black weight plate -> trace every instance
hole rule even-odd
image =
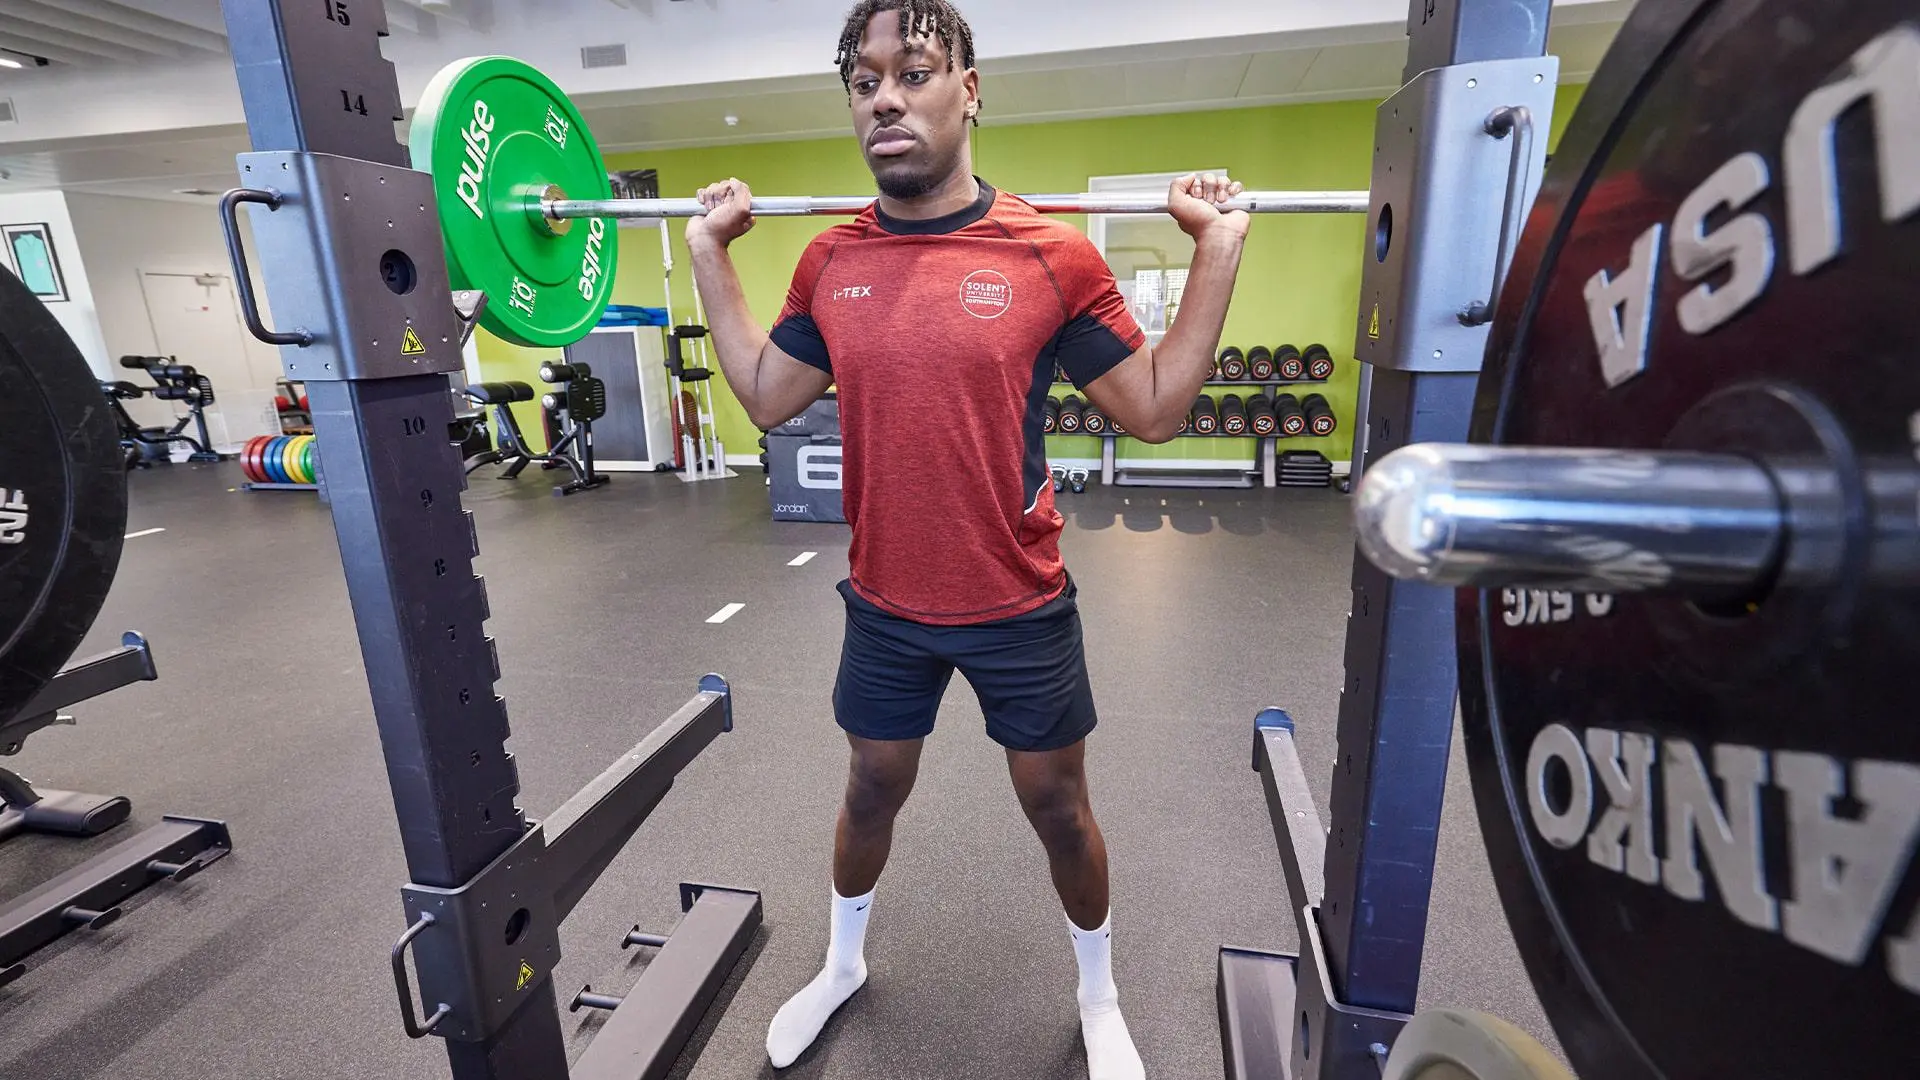
[[[1494,326],[1471,434],[1477,443],[1721,450],[1817,468],[1846,510],[1842,566],[1829,586],[1775,590],[1747,606],[1707,612],[1675,599],[1462,590],[1459,611],[1462,713],[1479,819],[1515,938],[1568,1057],[1582,1077],[1606,1078],[1895,1077],[1920,1070],[1920,877],[1911,863],[1920,823],[1920,591],[1896,577],[1864,575],[1865,474],[1911,478],[1920,426],[1920,226],[1910,212],[1920,105],[1920,6],[1908,0],[1698,0],[1637,6],[1571,122],[1529,221]],[[1703,231],[1722,240],[1742,230],[1765,284],[1745,303],[1702,317],[1700,285],[1740,295],[1727,267],[1688,279],[1674,241],[1696,234],[1683,204],[1712,177],[1740,177],[1766,186],[1704,215]],[[1603,369],[1601,342],[1614,309],[1588,295],[1647,299],[1646,349]],[[1819,116],[1860,73],[1880,80],[1884,99]],[[1832,257],[1811,266],[1829,221],[1842,239]],[[1843,839],[1862,845],[1840,863],[1821,855]],[[1886,510],[1914,528],[1912,499]],[[1821,360],[1811,364],[1793,342],[1817,343]],[[1618,314],[1630,338],[1638,302]]]
[[[105,598],[121,554],[127,514],[127,481],[116,426],[98,380],[47,308],[10,273],[0,272],[0,722],[15,715],[68,660],[91,626]]]

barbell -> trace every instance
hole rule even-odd
[[[481,324],[498,337],[524,346],[559,347],[580,339],[597,324],[611,298],[619,247],[607,238],[607,222],[631,219],[685,219],[705,213],[697,199],[614,199],[603,157],[581,114],[564,92],[539,70],[511,57],[491,56],[455,61],[431,79],[411,125],[409,140],[414,166],[433,175],[453,287],[484,292],[493,299],[481,314]],[[1366,191],[1265,191],[1244,193],[1228,205],[1252,213],[1366,213],[1370,199]],[[1022,195],[1039,212],[1069,214],[1166,214],[1169,205],[1165,193],[1102,193]],[[873,204],[873,196],[755,197],[754,214],[769,217],[857,215]]]
[[[706,209],[698,199],[642,199],[568,200],[555,189],[540,200],[540,212],[552,221],[597,217],[620,219],[690,218],[705,215]],[[1365,213],[1369,208],[1369,194],[1364,191],[1250,191],[1218,205],[1224,210],[1238,210],[1256,214],[1311,213]],[[1042,214],[1111,214],[1140,215],[1169,213],[1169,199],[1163,194],[1096,192],[1092,193],[1023,195],[1017,197]],[[874,196],[756,197],[750,201],[753,215],[766,217],[853,216],[862,213],[874,203]]]

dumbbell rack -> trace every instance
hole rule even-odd
[[[1273,489],[1278,487],[1279,442],[1283,439],[1315,439],[1328,437],[1305,434],[1295,436],[1272,436],[1205,434],[1189,431],[1176,435],[1175,439],[1217,439],[1254,440],[1257,444],[1251,466],[1225,461],[1200,476],[1193,469],[1159,470],[1148,468],[1120,468],[1117,464],[1117,441],[1132,435],[1110,431],[1097,434],[1053,432],[1062,437],[1088,437],[1102,440],[1100,482],[1106,486],[1222,489],[1248,489],[1256,486],[1256,476],[1261,487]],[[1272,392],[1281,387],[1296,386],[1327,386],[1327,380],[1208,380],[1203,385],[1209,388],[1234,388]],[[1055,381],[1054,386],[1073,386],[1070,382]]]

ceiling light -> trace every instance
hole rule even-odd
[[[19,61],[5,55],[0,55],[0,67],[15,69],[23,68],[23,64]]]
[[[730,115],[724,117],[725,124],[730,127],[735,127],[739,125],[741,119],[736,115]]]

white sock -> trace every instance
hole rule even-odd
[[[868,972],[864,957],[864,939],[874,892],[855,898],[842,897],[835,891],[832,909],[828,955],[822,971],[812,981],[779,1009],[768,1030],[767,1053],[775,1068],[788,1067],[814,1042],[831,1016],[865,982]]]
[[[1078,1000],[1090,1080],[1144,1080],[1144,1068],[1119,1007],[1117,986],[1112,976],[1111,953],[1111,914],[1096,930],[1083,930],[1069,920],[1079,972]]]

